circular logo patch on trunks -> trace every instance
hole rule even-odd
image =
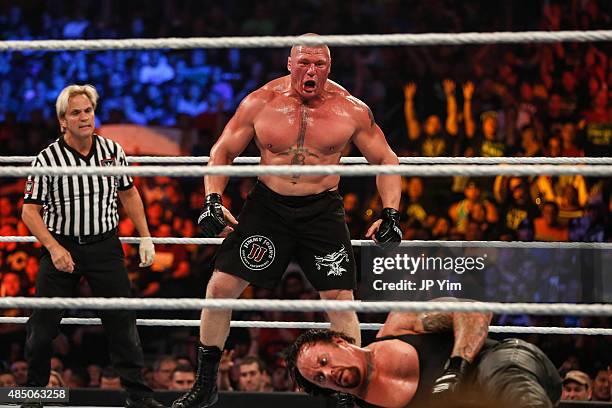
[[[252,270],[261,270],[269,266],[275,260],[275,247],[272,241],[267,237],[259,235],[254,235],[245,239],[240,246],[240,257],[243,264],[248,268]]]

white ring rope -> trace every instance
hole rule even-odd
[[[461,248],[465,247],[488,248],[511,248],[534,249],[612,249],[612,242],[541,242],[535,241],[531,242],[517,241],[446,241],[434,240],[430,241],[420,240],[403,240],[398,246],[403,247],[455,247]],[[154,244],[175,244],[188,245],[192,244],[201,245],[219,245],[223,242],[223,238],[203,238],[153,237],[152,240]],[[10,242],[25,243],[38,242],[35,236],[0,236],[0,242]],[[376,246],[375,242],[371,240],[351,240],[351,245],[359,247]],[[138,237],[120,237],[121,241],[126,243],[135,244],[140,242],[142,238]]]
[[[489,332],[496,333],[546,334],[581,335],[612,335],[612,329],[606,328],[576,328],[529,326],[489,326]],[[322,322],[296,322],[274,321],[231,321],[230,327],[235,328],[264,328],[287,329],[295,328],[298,329],[315,329],[330,328],[330,323]],[[137,325],[152,327],[200,327],[200,320],[192,319],[136,319]],[[63,318],[60,324],[67,325],[101,325],[101,319],[97,318]],[[18,316],[20,317],[0,317],[0,324],[26,324],[28,317]],[[361,330],[379,330],[384,325],[380,323],[360,323]]]
[[[283,36],[219,37],[138,39],[47,40],[0,41],[0,51],[35,50],[98,50],[121,49],[182,49],[205,48],[269,48],[288,47],[295,44],[315,45],[324,43],[331,46],[408,46],[519,43],[542,43],[571,41],[578,42],[612,41],[612,30],[577,31],[535,31],[513,32],[480,32],[446,33],[333,35],[328,35],[313,37]]]
[[[399,157],[400,164],[612,164],[612,157]],[[128,163],[196,164],[201,164],[208,163],[210,156],[127,156]],[[36,156],[0,156],[0,163],[32,163]],[[234,158],[233,164],[256,164],[260,163],[260,157],[248,156]],[[368,164],[367,160],[363,157],[353,157],[347,156],[340,159],[340,164]]]
[[[373,302],[322,300],[226,299],[170,298],[101,298],[97,297],[81,298],[52,298],[2,297],[0,301],[0,308],[72,309],[109,310],[123,309],[128,310],[185,310],[218,309],[273,311],[351,311],[377,313],[393,311],[415,312],[434,311],[461,312],[488,312],[500,314],[567,315],[580,316],[612,316],[612,304],[580,304],[558,303],[541,304],[527,303],[476,302],[412,301],[383,301]]]
[[[137,166],[91,167],[69,166],[64,167],[54,166],[29,167],[25,166],[12,166],[0,167],[0,177],[19,177],[53,175],[72,176],[76,174],[81,175],[93,175],[116,176],[124,175],[143,176],[201,177],[207,175],[244,176],[273,175],[332,175],[355,176],[390,175],[419,176],[427,177],[442,176],[454,176],[459,175],[477,177],[501,175],[513,175],[517,176],[532,175],[565,175],[612,176],[612,166],[604,166],[588,165],[581,166],[559,165],[518,165],[514,166],[492,165],[431,165],[427,166],[413,165],[305,165],[301,166],[287,165],[246,165],[242,166],[222,165],[218,166]]]

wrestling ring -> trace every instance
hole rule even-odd
[[[0,166],[0,177],[25,177],[29,175],[46,175],[69,176],[77,170],[81,174],[190,177],[209,175],[254,176],[265,174],[289,174],[309,175],[338,174],[344,176],[371,176],[381,174],[428,177],[461,175],[466,176],[524,175],[582,175],[604,177],[612,177],[612,158],[445,158],[404,157],[398,166],[367,165],[364,158],[343,158],[339,166],[259,166],[257,157],[242,157],[235,160],[236,166],[195,167],[191,165],[206,163],[208,157],[146,157],[134,156],[127,160],[147,164],[172,164],[168,166],[149,165],[124,168],[93,168]],[[280,311],[352,311],[377,313],[392,311],[475,311],[508,314],[592,316],[612,316],[612,304],[606,302],[585,304],[568,303],[483,302],[359,301],[285,300],[129,298],[0,298],[0,308],[63,308],[67,309],[198,310],[204,308]],[[325,44],[337,46],[404,46],[438,44],[470,44],[572,41],[579,42],[612,40],[612,30],[593,31],[486,33],[323,36],[314,38],[282,37],[159,39],[43,41],[0,41],[0,51],[79,49],[97,50],[153,48],[172,48],[284,47],[297,43]],[[598,251],[612,251],[612,243],[464,241],[402,241],[400,247],[424,248],[429,247],[465,248],[568,249]],[[222,396],[218,407],[264,406],[279,404],[297,407],[331,407],[326,400],[288,393],[261,394],[229,393]],[[492,326],[489,331],[497,333],[612,336],[611,328]],[[71,398],[71,405],[121,405],[122,401],[115,393],[76,390]],[[328,327],[329,323],[264,321],[232,321],[231,327],[282,328],[313,328]],[[137,323],[143,326],[199,327],[199,320],[169,319],[139,319]],[[222,238],[173,238],[152,238],[155,244],[178,244],[219,245]],[[99,325],[101,320],[89,318],[64,318],[61,324],[82,325]],[[1,163],[30,163],[34,157],[14,156],[0,158]],[[36,242],[35,237],[1,236],[0,242]],[[0,317],[0,323],[24,324],[28,317]],[[352,240],[353,246],[368,247],[375,245],[369,240]],[[362,330],[378,330],[381,324],[361,323]],[[172,392],[155,396],[165,403],[174,399]],[[121,237],[122,242],[139,243],[138,237]]]

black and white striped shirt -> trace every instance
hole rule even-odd
[[[47,227],[51,232],[62,235],[75,236],[98,235],[117,227],[119,219],[117,204],[117,191],[130,189],[133,185],[131,176],[76,176],[29,176],[26,183],[24,202],[43,205],[43,219]],[[92,146],[88,155],[84,156],[66,144],[62,136],[38,154],[32,165],[33,167],[48,166],[128,166],[124,151],[118,143],[94,134]]]

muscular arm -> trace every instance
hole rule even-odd
[[[135,186],[130,189],[118,192],[119,198],[128,216],[133,223],[136,229],[141,237],[150,237],[150,233],[148,227],[141,198]]]
[[[482,347],[488,335],[488,328],[492,317],[491,313],[440,312],[439,312],[426,312],[422,313],[391,313],[378,337],[389,335],[410,334],[439,333],[454,331],[454,344],[451,357],[459,356],[468,361],[472,362]],[[456,299],[451,298],[435,299],[449,301]]]
[[[254,124],[254,119],[256,115],[263,106],[265,102],[265,97],[271,91],[263,90],[258,90],[247,96],[242,102],[235,113],[226,126],[218,140],[212,148],[208,165],[210,166],[231,164],[234,159],[246,148],[255,135]],[[217,193],[222,194],[229,180],[229,176],[204,176],[205,194]]]
[[[478,313],[440,312],[435,313],[423,313],[421,317],[421,322],[425,332],[433,333],[452,329],[454,334],[454,344],[451,357],[459,356],[468,361],[472,362],[482,347],[488,335],[488,329],[491,318],[491,314]]]
[[[362,103],[357,112],[358,129],[353,137],[353,142],[370,164],[388,164],[393,165],[400,164],[397,156],[390,148],[382,131],[375,122],[372,111]],[[377,175],[376,180],[377,188],[382,200],[383,208],[390,208],[399,209],[401,193],[401,176],[397,175]]]

